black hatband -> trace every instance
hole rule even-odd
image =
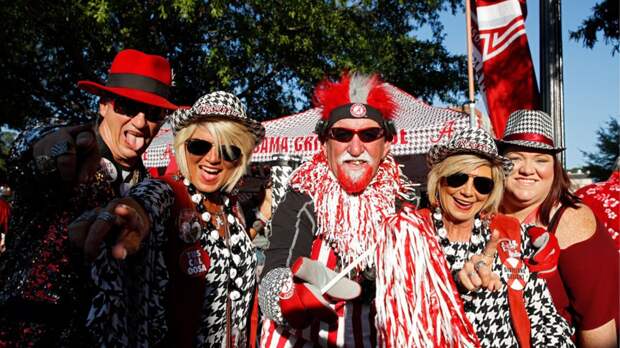
[[[169,86],[158,80],[141,75],[133,74],[110,74],[108,81],[106,85],[108,87],[136,89],[155,94],[167,99],[169,96]]]

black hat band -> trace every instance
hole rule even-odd
[[[379,110],[367,104],[357,103],[351,103],[342,105],[333,109],[329,115],[328,122],[330,126],[342,119],[353,118],[355,119],[368,118],[373,120],[380,124],[385,120]]]
[[[169,97],[169,86],[161,81],[145,76],[134,74],[110,74],[106,87],[125,88],[140,90],[158,95],[166,99]]]

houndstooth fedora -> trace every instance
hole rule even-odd
[[[508,119],[503,138],[497,140],[498,146],[502,149],[509,145],[513,145],[523,147],[544,150],[556,153],[565,150],[565,148],[555,146],[553,135],[553,122],[551,116],[542,111],[536,110],[517,110],[510,114]]]
[[[508,174],[511,172],[513,165],[512,161],[505,157],[498,154],[498,150],[494,140],[488,132],[480,128],[468,128],[457,133],[445,144],[432,146],[427,155],[427,160],[430,166],[434,165],[441,162],[449,156],[457,154],[472,154],[479,155],[489,160],[494,164],[500,165],[505,173]]]
[[[253,133],[256,139],[256,146],[261,142],[265,135],[265,128],[261,123],[248,117],[241,102],[237,97],[230,93],[221,91],[217,91],[205,95],[199,98],[191,108],[179,109],[172,114],[169,121],[173,132],[175,133],[191,124],[204,121],[221,120],[221,119],[239,122],[245,125],[251,133]]]

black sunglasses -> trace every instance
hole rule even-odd
[[[168,113],[166,109],[155,106],[149,105],[125,98],[116,97],[113,99],[114,103],[114,112],[125,115],[131,117],[135,117],[138,113],[143,112],[147,120],[153,122],[159,122],[163,121],[166,117]]]
[[[347,142],[351,141],[353,137],[357,134],[360,140],[365,143],[371,142],[376,140],[384,136],[384,129],[379,127],[374,127],[356,130],[346,128],[334,127],[329,129],[327,136],[339,142]]]
[[[192,155],[201,156],[205,155],[212,149],[213,145],[211,142],[205,140],[199,139],[189,139],[185,142],[187,151]],[[222,157],[225,161],[233,162],[237,160],[242,157],[242,152],[240,148],[234,145],[220,145],[220,153]]]
[[[468,182],[470,176],[473,178],[473,185],[476,191],[481,194],[486,195],[491,193],[494,187],[494,182],[491,178],[479,176],[475,176],[459,172],[445,177],[447,185],[453,188],[457,188],[462,186]]]

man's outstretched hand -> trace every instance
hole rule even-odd
[[[93,210],[85,213],[69,226],[69,239],[78,247],[83,249],[87,260],[92,262],[97,256],[101,243],[112,233],[119,233],[111,252],[114,258],[123,259],[139,250],[141,243],[148,235],[150,231],[150,222],[145,210],[134,200],[130,198],[121,198],[112,201],[104,208]]]
[[[37,168],[40,174],[49,175],[57,172],[61,180],[66,186],[70,188],[80,183],[87,183],[93,178],[95,173],[99,166],[100,160],[100,156],[95,135],[91,125],[82,125],[62,128],[45,136],[34,144],[33,149],[33,157]]]

